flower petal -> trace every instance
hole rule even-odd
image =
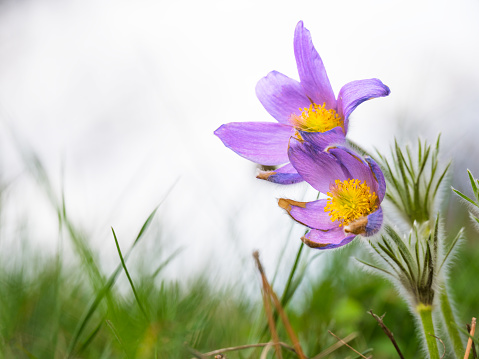
[[[384,198],[386,190],[386,182],[382,171],[378,164],[370,157],[366,155],[365,159],[368,163],[373,174],[378,183],[378,196],[380,203],[381,203]]]
[[[310,231],[304,236],[301,239],[304,243],[310,247],[322,250],[335,248],[346,245],[352,241],[357,235],[351,234],[346,234],[343,229],[338,227],[339,228],[332,229],[328,231],[312,230]]]
[[[339,227],[339,222],[337,221],[332,222],[328,213],[323,210],[327,203],[326,198],[311,202],[299,202],[287,199],[279,198],[278,204],[281,208],[285,209],[294,220],[310,228],[314,229],[327,230]]]
[[[317,190],[323,193],[328,193],[331,183],[338,179],[342,181],[347,179],[351,176],[347,171],[345,171],[334,155],[324,152],[320,152],[313,146],[307,142],[291,137],[288,154],[291,162],[303,179],[306,181]]]
[[[256,86],[256,94],[259,100],[270,115],[274,117],[279,123],[289,124],[289,121],[292,114],[300,115],[301,111],[300,108],[309,107],[311,102],[305,94],[303,89],[300,83],[276,71],[272,71],[258,82]]]
[[[315,103],[321,105],[326,102],[326,108],[336,110],[336,102],[334,94],[322,61],[318,53],[314,47],[310,33],[303,25],[302,20],[296,26],[294,38],[294,51],[300,80],[307,96]]]
[[[390,89],[379,80],[380,79],[369,79],[353,81],[343,86],[339,92],[337,105],[338,109],[338,113],[344,120],[345,131],[348,129],[349,116],[357,106],[366,101],[373,98],[382,97],[386,96],[390,94]]]
[[[298,183],[304,181],[303,179],[295,169],[290,163],[289,163],[273,171],[261,171],[256,178],[261,179],[271,182],[285,185]]]
[[[289,161],[287,153],[289,139],[293,133],[293,127],[284,124],[264,122],[233,122],[220,126],[214,133],[223,141],[224,145],[246,159],[265,165],[278,165],[283,164]]]
[[[317,147],[319,151],[323,151],[326,147],[334,145],[341,145],[345,143],[345,135],[341,127],[338,127],[322,133],[320,132],[309,132],[299,131],[302,138],[306,141]]]
[[[364,236],[368,237],[373,235],[377,233],[381,227],[383,222],[383,212],[381,207],[379,207],[379,209],[367,216],[368,224],[367,222],[366,228],[366,232]]]
[[[349,179],[358,179],[367,183],[371,190],[377,193],[378,191],[378,184],[373,175],[370,168],[368,163],[362,159],[362,157],[346,147],[340,146],[328,148],[328,152],[334,155],[347,169],[352,177]]]
[[[382,224],[383,220],[383,212],[380,206],[376,211],[372,213],[367,216],[361,217],[351,222],[344,227],[344,232],[348,234],[352,234],[366,236],[366,237],[371,236],[378,232]]]

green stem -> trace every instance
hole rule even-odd
[[[440,294],[440,304],[445,324],[445,326],[455,353],[457,358],[462,358],[465,352],[465,348],[460,336],[458,328],[455,318],[451,303],[449,300],[447,290],[445,287]]]
[[[304,245],[302,241],[299,248],[292,268],[283,293],[281,300],[281,305],[284,306],[287,302],[290,297],[289,298],[289,293],[290,287],[299,262],[302,252]]]
[[[419,318],[421,319],[422,327],[424,334],[430,359],[439,359],[440,357],[438,351],[437,341],[435,337],[434,327],[432,317],[432,305],[427,305],[420,303],[416,308],[417,313],[419,314]]]

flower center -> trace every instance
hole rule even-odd
[[[377,207],[377,200],[378,198],[374,192],[372,192],[367,184],[357,179],[350,179],[342,181],[338,180],[330,187],[330,191],[326,194],[330,196],[324,209],[325,212],[329,212],[330,217],[333,222],[337,220],[340,221],[339,226],[347,225],[357,219],[372,213]]]
[[[343,120],[333,109],[327,110],[325,107],[325,103],[321,106],[314,103],[307,108],[299,108],[302,112],[301,115],[297,115],[293,114],[290,119],[293,126],[302,131],[309,132],[325,132],[339,126],[343,127]]]

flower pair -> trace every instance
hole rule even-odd
[[[310,246],[321,249],[332,248],[349,243],[357,234],[369,236],[377,232],[382,222],[382,212],[380,204],[384,196],[385,187],[384,178],[377,164],[369,158],[363,159],[344,146],[349,122],[349,116],[358,105],[371,98],[387,96],[391,91],[378,79],[352,81],[342,87],[336,99],[321,59],[314,47],[309,31],[299,21],[294,34],[294,51],[300,79],[300,83],[276,71],[271,72],[257,83],[256,92],[258,98],[265,108],[278,122],[239,122],[222,125],[215,132],[225,145],[244,158],[265,165],[281,166],[277,170],[259,173],[258,178],[281,184],[291,184],[305,180],[320,192],[327,193],[330,198],[309,203],[280,199],[279,203],[293,218],[311,229],[302,240]]]
[[[386,183],[382,172],[378,165],[369,156],[364,159],[346,147],[340,146],[334,146],[323,149],[315,143],[313,135],[309,142],[292,137],[288,153],[291,163],[303,179],[321,193],[327,194],[328,198],[310,202],[299,202],[282,198],[278,202],[279,206],[286,210],[293,219],[311,229],[303,238],[303,242],[312,248],[325,249],[335,248],[350,243],[357,235],[372,236],[379,230],[382,224],[383,214],[380,206],[385,195]]]

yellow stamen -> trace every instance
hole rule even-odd
[[[314,103],[307,108],[299,109],[302,111],[301,115],[292,115],[290,119],[292,125],[301,131],[312,132],[325,132],[339,126],[343,127],[343,119],[333,109],[327,110],[325,107],[325,103],[321,106]]]
[[[335,182],[330,188],[330,192],[326,193],[330,197],[327,201],[327,204],[324,209],[325,212],[330,212],[331,221],[338,221],[340,222],[339,226],[345,226],[352,222],[373,212],[376,210],[378,198],[374,192],[372,192],[367,184],[357,179],[349,179],[344,181],[336,180]]]

